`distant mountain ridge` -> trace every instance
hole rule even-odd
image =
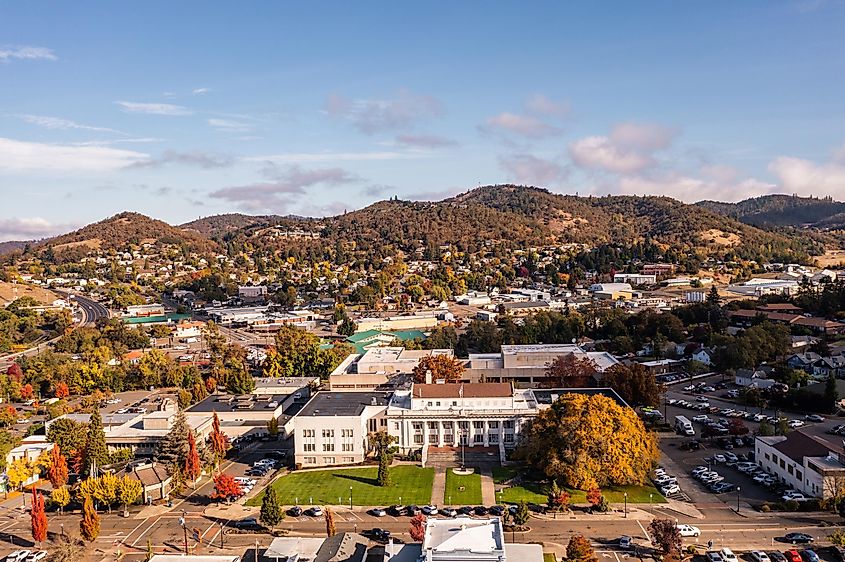
[[[727,203],[712,201],[701,201],[695,205],[734,218],[744,223],[757,226],[790,226],[837,230],[845,228],[845,203],[836,201],[829,197],[825,198],[805,197],[794,195],[767,195],[741,201],[737,203]]]

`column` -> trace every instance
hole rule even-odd
[[[442,419],[437,421],[438,427],[438,447],[443,447],[444,443],[444,431]]]
[[[483,446],[488,448],[489,444],[489,427],[488,420],[485,420],[481,423],[483,423]]]

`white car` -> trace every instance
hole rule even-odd
[[[660,488],[661,493],[665,496],[680,493],[681,489],[677,484],[669,484],[671,485],[664,486]]]
[[[631,549],[633,545],[633,539],[629,536],[625,535],[619,538],[619,547],[626,550]]]
[[[724,562],[738,562],[738,558],[732,551],[730,548],[725,547],[720,550],[720,554]]]
[[[47,556],[47,552],[45,551],[39,551],[31,554],[26,560],[26,562],[38,562],[45,558]]]
[[[21,551],[16,551],[11,554],[7,556],[6,560],[9,562],[23,562],[31,554],[31,550],[19,550]]]
[[[722,463],[726,462],[726,458],[725,455],[721,454],[717,454],[713,456],[714,463],[715,462]]]
[[[809,499],[801,493],[794,491],[786,492],[782,497],[783,501],[806,501]]]
[[[761,551],[751,551],[750,555],[754,562],[771,562],[770,558],[765,552]]]
[[[803,421],[799,420],[792,420],[788,422],[788,426],[791,428],[796,428],[801,427],[805,425]]]
[[[664,486],[668,485],[677,484],[677,479],[674,477],[666,475],[654,479],[654,483],[659,486]]]
[[[698,476],[704,473],[709,471],[709,467],[701,465],[695,468],[690,473],[694,476]]]
[[[701,533],[699,528],[697,527],[686,524],[678,524],[677,528],[679,532],[682,537],[699,537]]]
[[[701,423],[705,423],[709,421],[709,417],[707,415],[701,414],[703,415],[697,415],[692,418],[692,421]]]

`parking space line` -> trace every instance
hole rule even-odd
[[[650,535],[648,533],[645,528],[642,524],[640,520],[637,520],[637,523],[642,531],[645,537],[648,541],[651,541]]]

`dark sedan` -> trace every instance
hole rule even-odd
[[[795,532],[793,533],[789,533],[784,536],[785,541],[794,544],[805,544],[814,542],[814,537],[805,533]]]

